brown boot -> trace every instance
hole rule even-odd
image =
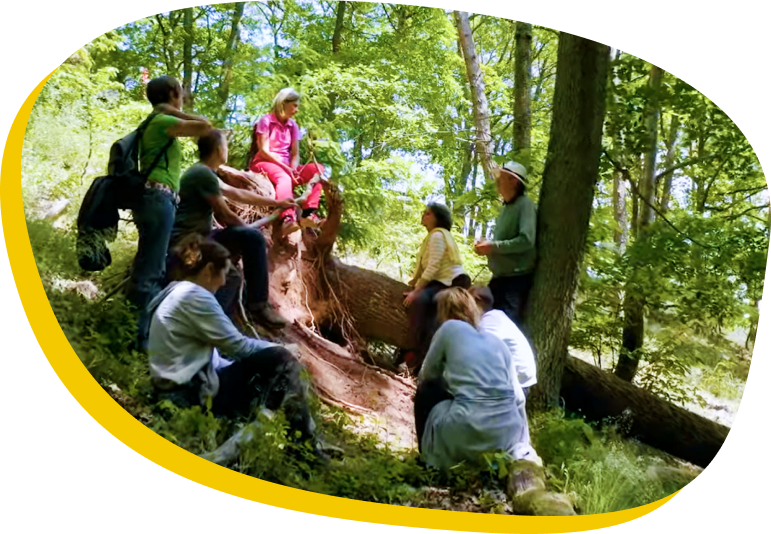
[[[282,328],[286,326],[287,322],[281,315],[277,313],[269,302],[263,302],[250,305],[248,309],[249,312],[255,320],[264,325],[269,327]]]

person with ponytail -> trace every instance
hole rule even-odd
[[[299,142],[301,135],[298,125],[292,118],[299,110],[300,95],[293,88],[284,88],[274,97],[271,112],[260,118],[255,125],[253,131],[250,170],[266,174],[275,187],[277,201],[293,198],[293,186],[310,183],[317,176],[322,178],[325,170],[322,165],[315,163],[299,165]],[[288,208],[281,214],[283,235],[288,235],[303,227],[318,228],[324,223],[326,219],[320,219],[316,212],[321,198],[321,181],[317,179],[308,198],[302,206],[301,218],[298,225],[294,209]]]
[[[315,425],[308,406],[308,386],[301,377],[302,366],[286,348],[266,341],[245,336],[237,329],[223,311],[213,294],[225,283],[231,255],[223,245],[195,234],[183,238],[172,251],[174,268],[172,274],[177,280],[169,284],[151,303],[152,316],[149,335],[149,355],[150,371],[154,387],[161,392],[172,392],[190,404],[210,406],[214,414],[228,417],[247,416],[255,405],[263,404],[271,411],[283,407],[292,430],[299,431],[302,438],[315,440]]]

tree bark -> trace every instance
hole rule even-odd
[[[531,130],[531,102],[530,93],[531,73],[532,25],[522,22],[517,22],[515,34],[516,45],[514,87],[514,134],[513,138],[515,153],[514,157],[525,166],[529,166],[530,162]]]
[[[192,56],[193,34],[193,8],[186,8],[184,11],[184,23],[183,62],[183,87],[184,93],[183,106],[186,111],[192,110],[194,105],[194,93],[192,90],[192,77],[193,73]]]
[[[334,32],[332,39],[332,48],[333,54],[337,54],[340,50],[340,46],[342,38],[342,33],[346,7],[348,2],[344,1],[339,1],[337,4],[336,20]]]
[[[471,91],[476,130],[476,139],[477,153],[480,158],[485,175],[488,180],[493,180],[492,167],[492,156],[494,152],[494,146],[491,133],[489,109],[485,92],[485,85],[469,22],[468,13],[455,11],[454,15],[458,31],[459,38],[466,66],[468,80]]]
[[[667,141],[667,151],[664,169],[670,169],[673,167],[677,152],[676,153],[677,138],[680,124],[677,116],[673,115],[670,124],[670,129]],[[668,211],[671,194],[671,190],[674,172],[670,172],[666,176],[663,187],[661,198],[659,205],[659,209],[664,215]]]
[[[599,422],[608,417],[620,417],[632,424],[622,428],[627,435],[697,465],[706,466],[720,449],[729,429],[668,402],[585,362],[569,356],[564,353],[565,369],[562,378],[560,393],[568,410],[586,416],[587,420]],[[403,292],[409,289],[408,285],[376,272],[347,265],[330,257],[325,266],[331,287],[351,315],[358,333],[366,339],[381,341],[403,349],[409,346],[407,331],[408,320],[403,307]]]
[[[599,167],[610,47],[563,32],[560,36],[552,123],[538,213],[537,230],[538,262],[531,299],[529,322],[539,360],[538,381],[533,398],[536,406],[555,406],[559,404],[559,393],[573,316],[575,294],[581,267]]]
[[[614,217],[616,227],[614,230],[614,240],[618,253],[622,255],[625,253],[628,241],[628,224],[626,199],[627,195],[627,186],[625,178],[621,171],[614,171],[613,205]]]
[[[233,72],[233,57],[239,41],[239,33],[240,25],[244,10],[245,2],[236,2],[231,24],[231,29],[224,55],[219,93],[220,106],[221,110],[220,117],[220,122],[224,124],[230,111],[227,106],[227,102],[229,98]]]
[[[725,440],[730,429],[663,400],[652,394],[578,359],[570,357],[564,373],[561,392],[566,407],[583,415],[589,420],[598,421],[608,417],[620,417],[623,423],[628,424],[627,435],[666,452],[705,468],[717,453]]]
[[[660,111],[659,95],[663,77],[663,70],[653,65],[650,74],[650,95],[645,113],[645,120],[647,139],[642,174],[638,189],[643,198],[639,204],[638,225],[635,246],[640,246],[647,241],[648,229],[654,218],[653,206],[656,200],[656,162],[658,138],[657,136]],[[645,319],[644,309],[645,303],[644,295],[636,286],[637,271],[633,266],[625,287],[624,308],[624,324],[622,332],[622,344],[615,373],[619,378],[632,382],[639,365],[639,351],[644,345]]]

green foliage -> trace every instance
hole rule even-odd
[[[599,429],[589,425],[581,419],[567,417],[558,412],[543,413],[531,420],[531,434],[534,446],[544,461],[549,475],[549,483],[557,489],[575,495],[580,513],[585,514],[605,513],[637,507],[663,498],[680,489],[695,477],[696,473],[671,469],[676,474],[668,477],[657,476],[656,466],[676,465],[672,459],[663,456],[635,442],[622,440],[614,426],[609,426]]]

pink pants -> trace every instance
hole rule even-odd
[[[276,193],[276,200],[283,200],[293,198],[293,188],[298,185],[307,184],[316,174],[323,174],[324,170],[323,165],[319,164],[311,163],[299,166],[297,169],[299,176],[295,177],[290,176],[281,166],[271,162],[254,162],[251,167],[252,172],[261,172],[266,174],[275,187]],[[314,209],[318,208],[320,200],[322,188],[322,183],[316,183],[313,187],[311,193],[302,208],[305,209]],[[281,213],[282,218],[288,217],[294,220],[295,216],[294,210],[290,208]]]

